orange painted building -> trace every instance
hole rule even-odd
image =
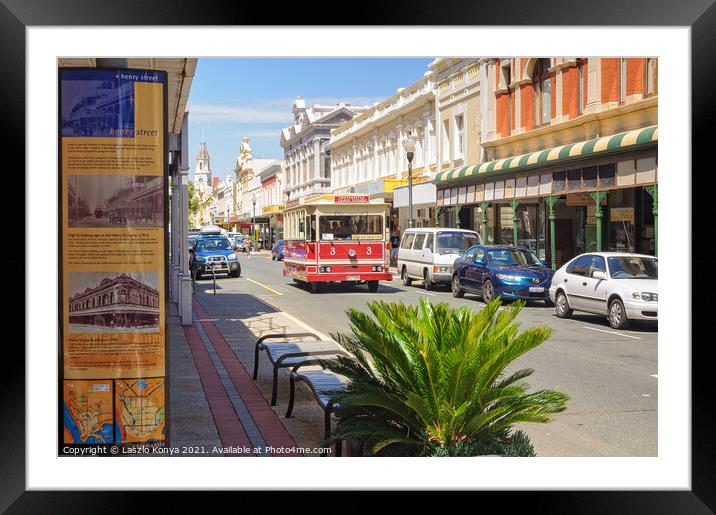
[[[484,117],[482,139],[483,156],[481,162],[441,172],[435,177],[438,208],[459,210],[462,227],[482,231],[488,243],[514,243],[532,248],[541,258],[557,267],[579,253],[598,250],[628,250],[656,254],[658,226],[657,176],[658,122],[658,61],[654,58],[586,58],[566,57],[518,58],[481,59],[481,110]]]

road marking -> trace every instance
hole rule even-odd
[[[640,340],[642,338],[621,333],[610,331],[594,328],[587,326],[582,326],[582,327],[590,330],[602,332],[626,337]]]
[[[246,277],[247,280],[260,286],[278,295],[284,295],[284,294],[272,288],[261,283],[250,278]]]
[[[309,332],[315,333],[317,335],[321,338],[325,340],[332,340],[332,338],[313,328],[307,324],[285,311],[279,309],[279,312],[298,325]]]
[[[656,374],[651,374],[650,377],[658,378],[658,375]]]
[[[427,292],[422,292],[418,295],[422,294],[423,295],[435,296],[439,296],[438,295],[433,293]]]

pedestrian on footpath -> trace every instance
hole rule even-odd
[[[397,259],[399,244],[400,242],[399,229],[398,232],[394,232],[390,239],[391,249],[390,256],[391,266],[397,266]]]

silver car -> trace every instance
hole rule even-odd
[[[553,276],[549,292],[550,300],[554,302],[557,316],[561,318],[569,318],[576,311],[605,315],[613,329],[626,329],[631,320],[658,321],[658,260],[655,256],[614,252],[593,252],[577,256],[557,270]]]

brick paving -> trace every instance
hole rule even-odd
[[[244,428],[224,386],[195,323],[194,325],[184,327],[187,341],[199,374],[202,386],[211,411],[212,418],[223,447],[249,448],[253,449],[253,445]]]
[[[296,443],[265,399],[260,391],[213,321],[209,320],[209,315],[199,302],[194,299],[193,308],[199,322],[205,331],[215,350],[233,385],[243,401],[244,411],[251,418],[242,417],[243,423],[247,430],[257,435],[251,426],[255,424],[265,445],[278,449],[295,447]],[[274,452],[265,454],[295,456],[293,453]],[[261,442],[256,441],[257,446],[261,446]]]

